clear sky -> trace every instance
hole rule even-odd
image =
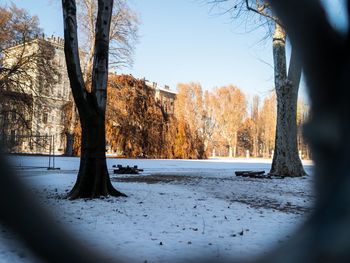
[[[141,22],[139,30],[140,39],[135,51],[133,68],[122,69],[122,73],[132,74],[139,78],[145,77],[149,80],[157,82],[161,85],[167,84],[174,90],[177,83],[194,81],[201,83],[204,89],[211,89],[217,86],[232,84],[236,85],[250,96],[256,94],[262,96],[269,94],[273,87],[272,48],[270,39],[262,41],[265,34],[264,28],[259,29],[248,33],[240,21],[232,21],[228,15],[221,16],[210,13],[210,6],[204,4],[199,0],[130,0],[130,5],[139,14]],[[47,35],[63,36],[63,26],[60,0],[12,0],[15,4],[28,10],[30,14],[39,16],[41,26]],[[334,23],[338,27],[344,27],[345,22],[341,4],[345,0],[326,0]],[[9,0],[0,0],[0,3],[9,3]]]

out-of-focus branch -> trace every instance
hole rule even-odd
[[[345,45],[345,37],[333,30],[327,19],[326,14],[319,1],[315,0],[306,1],[298,0],[287,0],[283,1],[275,0],[270,0],[273,7],[286,26],[286,30],[296,50],[298,50],[306,75],[306,79],[309,83],[310,91],[310,95],[319,97],[313,102],[318,104],[330,100],[335,100],[336,91],[334,85],[340,64],[328,65],[329,61],[336,60],[341,61]],[[331,93],[325,90],[321,91],[318,87],[326,85],[333,88]],[[330,81],[329,83],[324,83],[325,80]],[[294,13],[289,11],[294,9]],[[315,76],[312,78],[307,76]]]

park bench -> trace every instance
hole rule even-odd
[[[235,171],[235,175],[237,176],[253,178],[264,179],[283,179],[284,177],[279,175],[271,174],[272,173],[265,174],[265,171],[258,171],[247,170],[243,171]]]
[[[139,174],[139,172],[143,172],[143,169],[139,169],[137,165],[130,167],[129,165],[125,166],[119,165],[113,165],[112,167],[114,168],[113,171],[114,174]]]
[[[235,171],[236,176],[246,177],[255,178],[270,178],[270,176],[269,175],[265,175],[265,171],[253,171],[249,170],[247,171]]]

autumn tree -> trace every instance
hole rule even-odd
[[[185,84],[178,84],[177,90],[178,92],[175,103],[175,114],[178,132],[175,142],[175,146],[176,148],[175,153],[180,153],[178,158],[185,158],[186,154],[186,151],[190,158],[202,158],[206,155],[205,152],[205,112],[202,87],[199,83],[193,83]],[[191,149],[195,152],[189,154]]]
[[[68,74],[73,95],[79,114],[82,132],[81,137],[81,148],[80,165],[77,180],[73,188],[69,194],[69,198],[91,198],[110,195],[115,196],[126,196],[115,189],[112,185],[108,173],[106,159],[105,116],[107,93],[108,65],[108,58],[109,42],[111,19],[113,7],[113,0],[98,0],[98,7],[97,18],[95,28],[96,35],[95,39],[91,89],[88,89],[84,81],[80,63],[77,29],[76,3],[75,0],[62,0],[64,26],[65,46],[65,54]]]
[[[264,99],[260,114],[259,121],[259,131],[260,129],[259,138],[260,150],[264,158],[265,157],[269,157],[275,147],[276,122],[276,116],[277,116],[276,112],[277,108],[276,101],[276,94],[272,94]]]
[[[261,121],[261,117],[260,98],[256,95],[252,98],[250,114],[243,122],[240,127],[238,133],[238,147],[243,155],[247,156],[247,150],[249,151],[248,154],[249,156],[258,157],[261,155],[261,140],[260,142],[262,129]]]
[[[112,153],[129,158],[141,157],[146,158],[174,158],[174,140],[178,123],[175,117],[165,111],[161,102],[156,100],[155,95],[155,89],[147,85],[144,79],[137,79],[130,75],[122,75],[110,74],[108,82],[108,90],[106,112],[106,135],[107,149]],[[80,140],[81,130],[79,126],[75,126],[74,153],[77,155],[80,147]]]
[[[259,135],[261,131],[260,128],[260,103],[260,99],[259,97],[255,95],[253,98],[252,102],[251,111],[252,129],[252,154],[254,157],[258,157],[259,153]]]
[[[162,157],[166,156],[165,134],[167,130],[168,118],[162,113],[161,104],[155,100],[155,90],[147,86],[144,80],[138,80],[129,75],[111,75],[109,82],[110,87],[108,91],[107,112],[107,141],[111,149],[116,152],[119,151],[123,156],[130,157],[146,157],[151,158]]]
[[[55,54],[55,48],[41,36],[41,31],[37,17],[29,15],[26,10],[18,8],[13,4],[8,7],[0,7],[0,103],[0,127],[3,138],[8,144],[10,148],[13,144],[12,139],[9,141],[4,137],[8,137],[9,129],[14,130],[18,134],[24,134],[31,135],[31,126],[37,121],[32,118],[34,111],[33,103],[39,104],[43,102],[43,97],[48,96],[47,91],[52,85],[56,83],[60,75],[57,65],[54,60]]]
[[[254,140],[254,136],[255,124],[252,118],[248,117],[250,118],[246,118],[240,126],[237,133],[237,143],[238,153],[242,156],[250,157],[250,155],[253,151]]]
[[[309,159],[310,157],[310,150],[306,139],[303,133],[303,128],[304,124],[306,124],[309,118],[309,106],[304,100],[300,99],[299,98],[297,105],[297,121],[298,135],[297,133],[298,139],[298,147],[300,154],[302,158]]]
[[[187,84],[181,83],[177,85],[177,92],[178,92],[176,101],[175,114],[176,117],[186,119],[191,127],[191,131],[195,132],[196,131],[200,133],[204,132],[203,131],[204,121],[203,113],[204,115],[203,95],[202,86],[198,83],[191,83]]]
[[[204,101],[203,99],[204,109],[203,116],[204,120],[203,129],[203,133],[204,145],[206,153],[209,154],[208,149],[209,151],[209,147],[213,152],[214,148],[214,136],[216,127],[215,116],[215,98],[213,94],[207,90],[206,90],[204,94]]]
[[[219,134],[224,140],[229,149],[229,157],[235,157],[237,149],[237,132],[247,113],[247,105],[245,96],[242,91],[238,88],[232,85],[228,86],[214,89],[214,94],[215,120],[217,124]]]

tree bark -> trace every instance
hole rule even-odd
[[[109,31],[113,4],[113,0],[98,0],[98,12],[96,26],[96,35],[94,61],[92,80],[92,87],[91,91],[87,91],[84,81],[80,65],[78,46],[76,12],[76,5],[75,0],[62,0],[64,20],[65,48],[65,52],[68,74],[73,95],[79,114],[82,130],[80,167],[77,180],[72,190],[67,196],[72,199],[79,198],[93,198],[110,195],[115,196],[124,196],[126,195],[116,190],[112,185],[109,176],[106,163],[105,120],[106,98],[108,71],[108,57]]]
[[[68,156],[73,156],[74,146],[74,129],[76,124],[77,118],[76,107],[74,103],[73,102],[71,109],[71,119],[69,120],[68,127],[66,134],[66,146],[65,155]]]
[[[65,135],[66,135],[66,144],[65,151],[64,155],[67,156],[71,156],[69,157],[73,156],[74,140],[74,134],[68,131],[67,131]]]
[[[287,76],[285,48],[286,34],[282,26],[276,23],[275,31],[273,37],[273,53],[274,61],[275,87],[277,99],[277,120],[276,129],[275,146],[272,164],[270,174],[282,176],[287,176],[294,177],[307,175],[306,174],[299,157],[297,145],[297,125],[296,121],[297,115],[297,103],[298,91],[301,74],[301,64],[299,63],[294,50],[292,52],[289,68],[288,76]]]
[[[90,113],[88,117],[81,118],[82,128],[82,138],[81,153],[80,166],[77,180],[75,185],[69,195],[69,197],[73,199],[78,198],[92,198],[109,195],[116,196],[125,196],[125,195],[116,190],[112,185],[109,176],[106,161],[106,157],[105,153],[106,149],[105,136],[105,121],[104,116],[100,116]]]

